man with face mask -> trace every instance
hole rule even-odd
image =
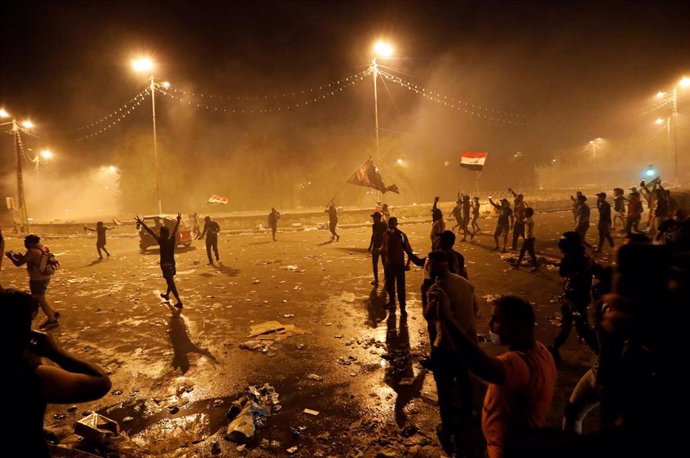
[[[441,322],[444,318],[437,316],[437,304],[432,304],[427,298],[424,316],[428,323],[430,333],[434,336],[431,352],[431,366],[437,387],[441,424],[437,429],[438,438],[448,453],[452,453],[453,442],[457,447],[466,441],[460,440],[460,433],[469,429],[469,422],[475,420],[472,415],[472,389],[467,368],[454,352],[450,336],[445,332]],[[450,272],[448,252],[434,251],[428,255],[430,275],[433,284],[432,288],[440,289],[447,298],[453,319],[470,338],[476,343],[475,319],[478,309],[473,285],[460,275]],[[462,400],[461,417],[463,421],[462,425],[457,424],[453,407],[453,392],[461,393]]]
[[[544,345],[534,338],[535,315],[531,305],[523,299],[515,296],[503,296],[493,301],[489,325],[493,340],[509,347],[508,351],[496,357],[489,356],[476,344],[476,339],[463,329],[463,325],[456,319],[449,298],[440,286],[434,284],[429,292],[430,307],[436,307],[444,332],[450,339],[458,355],[471,371],[489,383],[483,405],[482,428],[487,444],[489,458],[502,458],[511,441],[530,429],[543,427],[553,398],[557,372],[553,358]]]

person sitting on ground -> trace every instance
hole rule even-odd
[[[18,456],[37,458],[51,456],[43,430],[44,416],[47,404],[71,404],[96,400],[108,393],[111,388],[110,380],[102,368],[75,357],[63,349],[52,335],[31,330],[31,323],[37,311],[38,304],[32,296],[15,290],[7,289],[0,292],[0,302],[3,306],[4,329],[0,336],[0,346],[5,354],[1,391],[7,394],[6,408],[13,416],[5,424],[4,430],[7,438],[20,440]],[[45,358],[56,364],[47,365],[40,363],[40,358]]]
[[[542,428],[545,424],[554,394],[557,372],[553,358],[544,345],[534,338],[535,314],[529,302],[517,296],[503,296],[493,301],[489,326],[493,340],[500,344],[509,346],[508,351],[496,357],[490,356],[481,349],[476,341],[476,336],[471,336],[456,319],[448,296],[440,286],[434,284],[429,291],[429,307],[436,308],[443,331],[449,338],[458,356],[473,373],[489,383],[483,404],[482,427],[490,458],[500,458],[504,456],[505,449],[524,432],[534,428]]]

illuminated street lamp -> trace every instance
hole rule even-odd
[[[379,131],[378,106],[377,81],[378,77],[378,68],[377,57],[384,59],[392,57],[393,53],[393,47],[389,43],[379,40],[373,45],[373,55],[371,67],[373,76],[374,90],[375,120],[376,144],[378,154],[380,148]]]
[[[686,88],[690,86],[690,77],[684,75],[673,87],[671,92],[672,112],[671,118],[673,122],[673,144],[675,167],[675,179],[676,183],[679,183],[679,169],[678,146],[678,137],[677,133],[678,129],[678,87]],[[657,94],[658,99],[663,97],[667,94],[660,90]],[[670,133],[670,123],[668,128]]]
[[[156,194],[158,205],[158,213],[162,215],[162,206],[160,190],[160,178],[159,163],[157,151],[156,115],[155,106],[155,93],[156,85],[153,73],[154,67],[154,63],[152,59],[147,57],[142,57],[133,60],[131,63],[133,70],[138,73],[149,74],[152,109],[153,149],[156,189]],[[169,83],[163,83],[163,87],[169,87]]]
[[[33,160],[34,164],[35,162],[35,167],[36,177],[40,179],[40,165],[42,160],[49,160],[54,157],[54,153],[49,149],[45,149],[38,153]]]
[[[20,128],[29,129],[34,126],[30,120],[26,120],[20,123],[13,117],[4,108],[0,108],[0,118],[4,119],[11,118],[11,120],[0,124],[0,126],[11,125],[11,132],[14,138],[15,161],[17,186],[17,195],[21,224],[21,229],[27,232],[29,231],[28,214],[24,190],[23,177],[22,160],[20,152],[20,141],[19,132]]]
[[[373,52],[371,68],[373,77],[374,89],[375,126],[376,144],[376,155],[378,156],[380,149],[379,124],[378,111],[378,93],[377,89],[378,69],[377,57],[384,59],[392,57],[394,51],[391,44],[381,40],[378,40],[373,46],[372,50]],[[377,193],[377,201],[382,202],[382,195],[379,190]]]

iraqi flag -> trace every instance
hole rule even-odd
[[[208,204],[219,205],[224,205],[228,204],[229,200],[227,197],[224,197],[216,195],[212,195],[208,200],[207,202]]]
[[[371,187],[383,193],[390,191],[399,194],[399,188],[395,185],[385,186],[382,180],[379,170],[370,158],[357,169],[348,181],[348,183],[361,186]]]
[[[487,155],[487,153],[483,152],[472,152],[466,151],[461,153],[461,161],[460,166],[471,170],[480,171],[483,169]]]

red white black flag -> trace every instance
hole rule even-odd
[[[217,196],[219,195],[213,195],[208,199],[207,203],[210,204],[218,204],[223,205],[228,204],[229,200],[227,197]]]
[[[399,188],[395,185],[385,186],[381,177],[379,170],[375,165],[371,159],[367,159],[352,176],[348,181],[348,183],[361,186],[371,187],[383,193],[390,191],[399,194]]]
[[[488,154],[484,152],[472,152],[466,151],[461,153],[461,162],[459,166],[467,168],[471,170],[481,171],[485,163],[486,158]]]

